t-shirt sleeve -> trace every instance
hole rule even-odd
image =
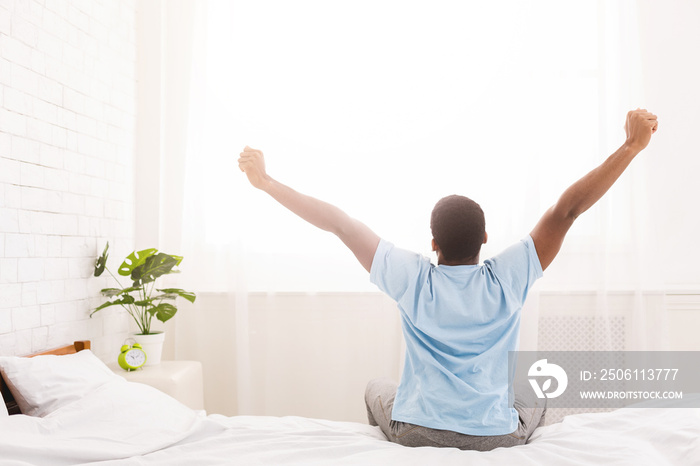
[[[398,302],[410,288],[414,288],[421,271],[426,265],[427,259],[416,253],[395,247],[393,244],[381,239],[375,253],[370,271],[370,281],[390,297]]]
[[[499,254],[488,260],[484,261],[491,269],[502,285],[512,293],[514,298],[518,299],[522,303],[524,302],[528,291],[537,279],[542,277],[543,273],[539,259],[532,239],[529,235],[519,242],[511,246]]]

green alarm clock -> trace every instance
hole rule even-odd
[[[147,355],[140,344],[136,343],[130,345],[124,344],[121,348],[118,360],[120,367],[127,371],[133,371],[138,369],[144,365],[147,359]]]

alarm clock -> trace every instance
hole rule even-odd
[[[138,369],[144,365],[147,359],[147,355],[140,344],[136,343],[130,345],[124,344],[121,348],[118,360],[120,367],[127,371],[133,371]]]

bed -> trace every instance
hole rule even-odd
[[[537,429],[528,445],[484,452],[462,451],[451,448],[407,448],[388,442],[379,429],[365,424],[294,417],[221,416],[192,410],[152,387],[126,381],[113,373],[89,350],[89,342],[78,343],[30,358],[0,357],[4,403],[13,414],[0,412],[0,465],[16,466],[37,465],[212,465],[216,464],[257,465],[468,465],[700,465],[700,409],[678,407],[677,401],[660,408],[628,408],[606,413],[593,413],[568,416],[562,422]]]

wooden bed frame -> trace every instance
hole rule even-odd
[[[90,349],[90,340],[83,340],[81,341],[75,341],[73,344],[33,354],[28,355],[25,357],[33,357],[43,355],[62,355],[73,354],[86,349]],[[17,414],[22,414],[12,394],[6,384],[0,373],[0,390],[4,399],[7,410],[10,415]]]

